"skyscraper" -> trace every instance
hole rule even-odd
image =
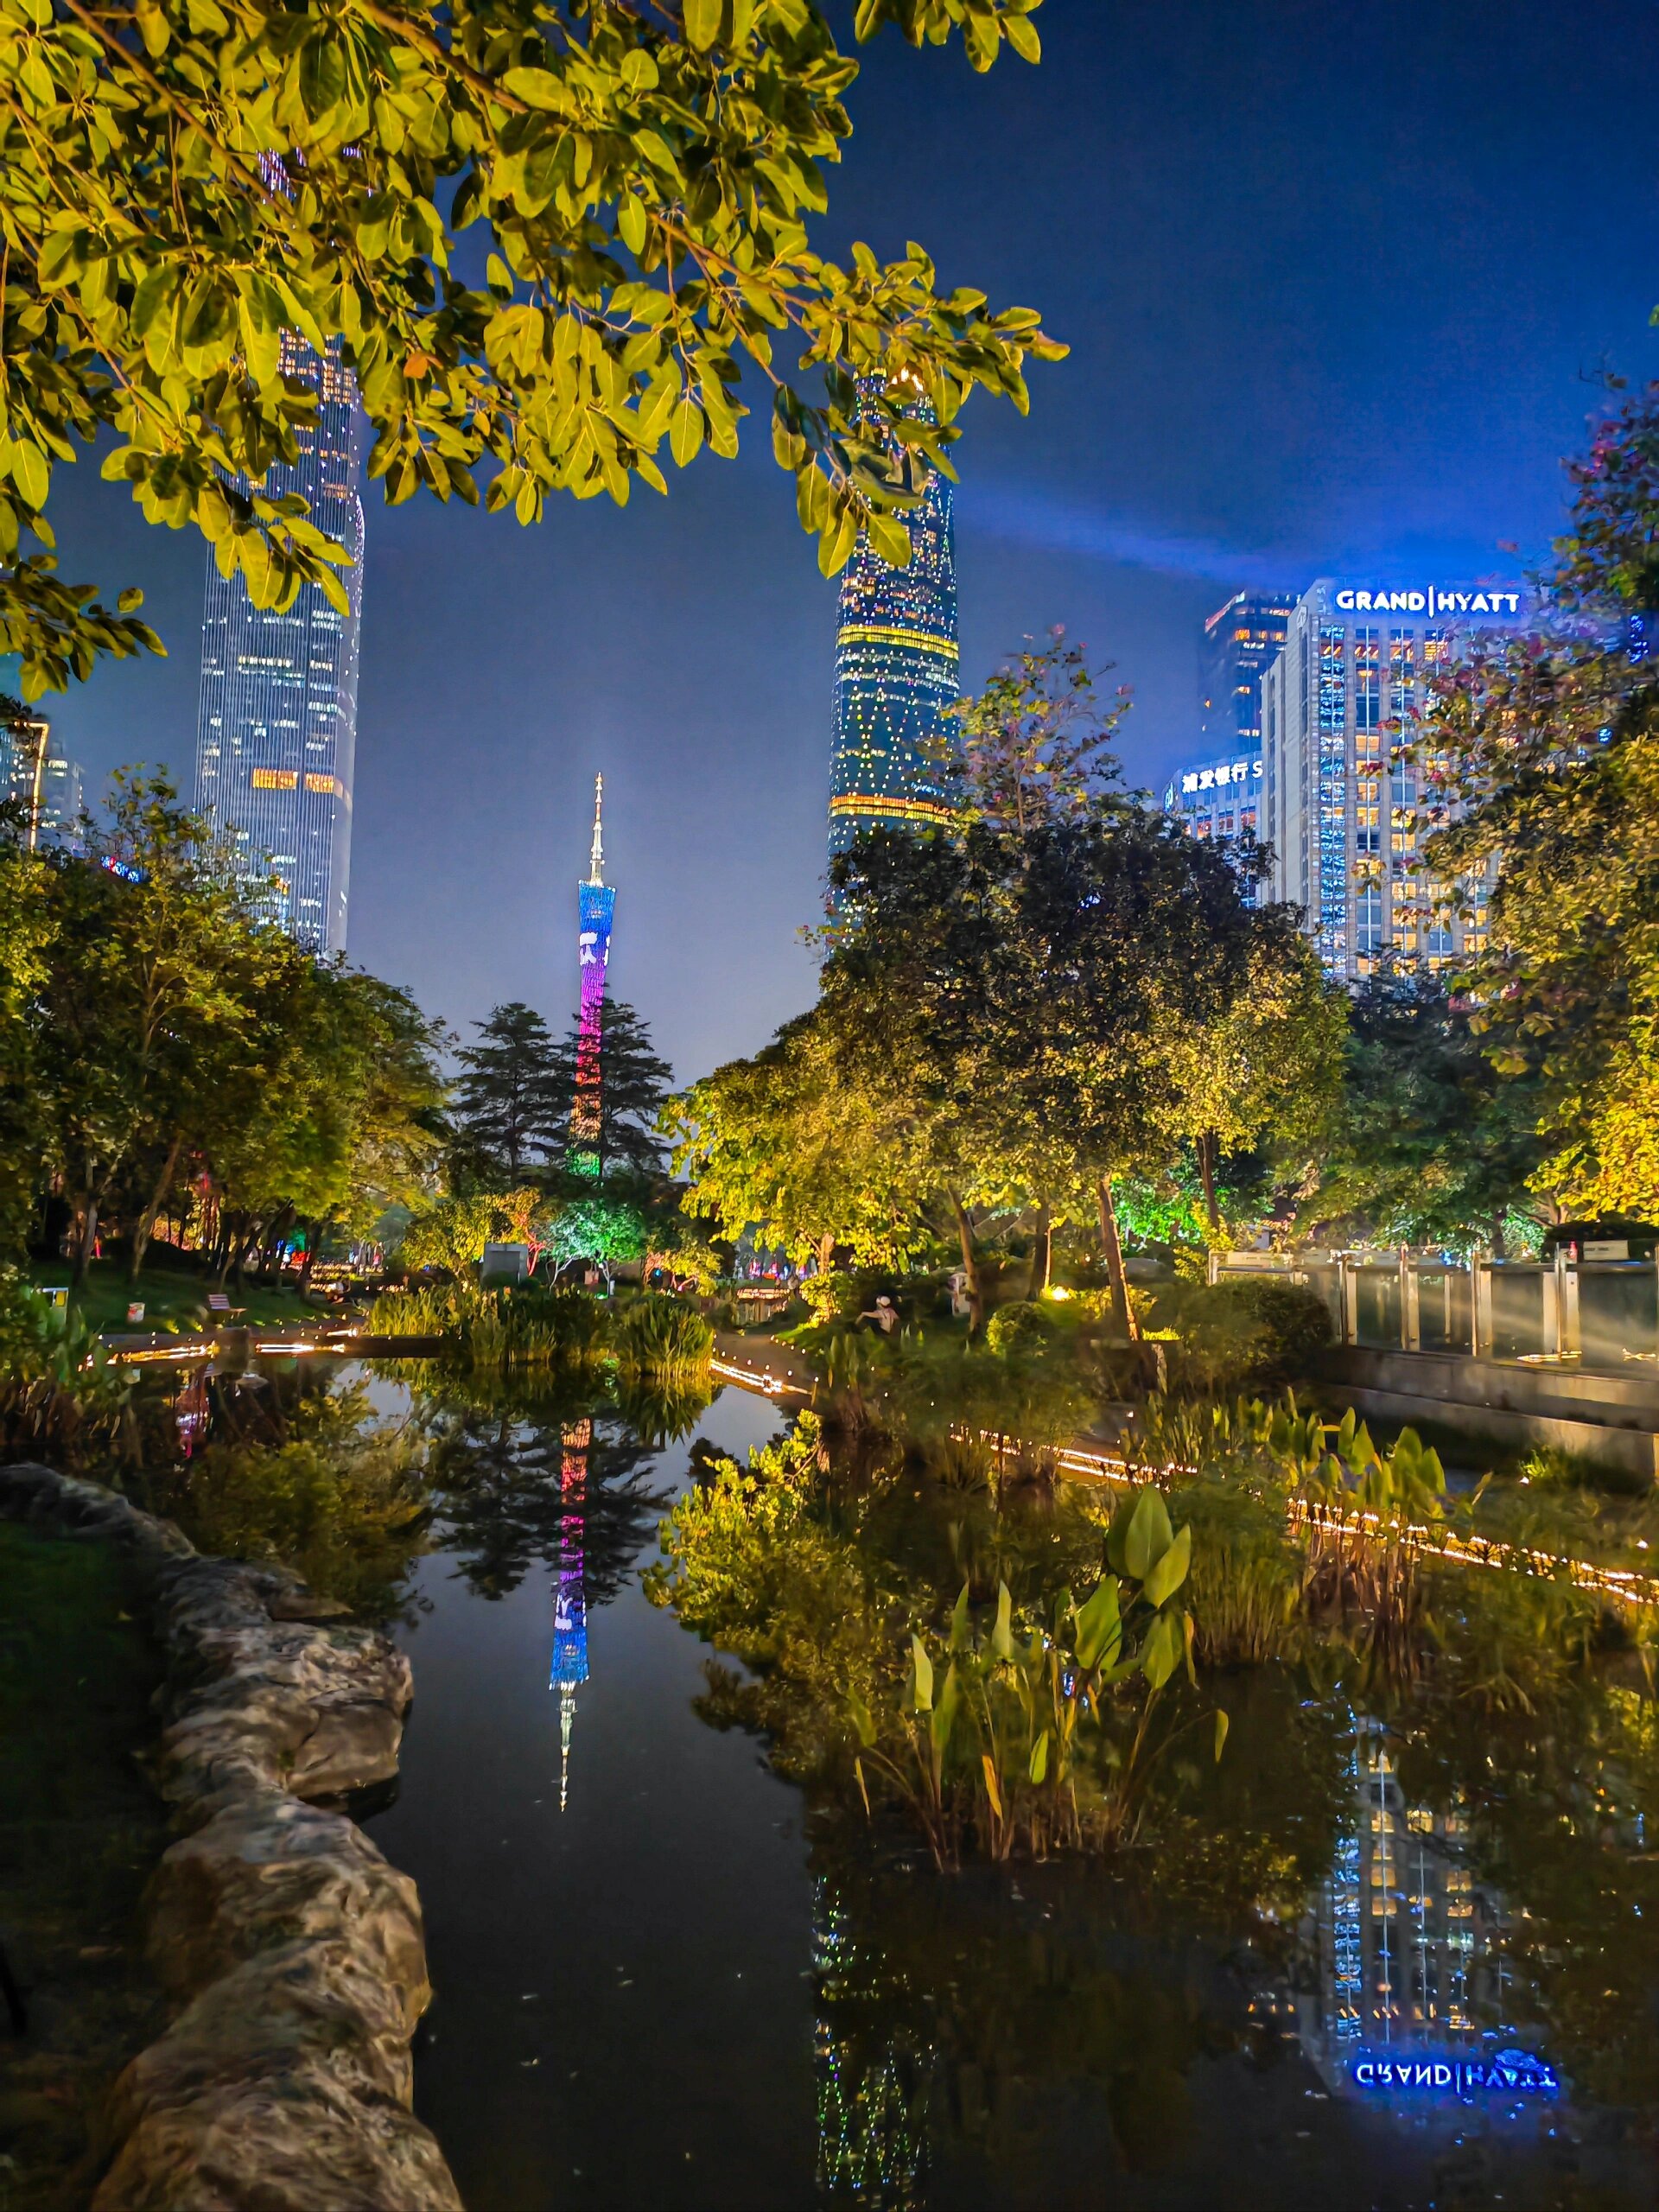
[[[1426,682],[1470,632],[1516,625],[1527,613],[1527,595],[1516,585],[1381,588],[1322,580],[1313,584],[1294,608],[1285,647],[1262,684],[1262,795],[1257,833],[1274,852],[1270,896],[1303,907],[1306,925],[1328,971],[1348,981],[1369,973],[1389,950],[1443,968],[1479,945],[1485,923],[1484,883],[1458,886],[1434,879],[1423,855],[1425,779],[1436,764],[1419,758],[1415,743]]]
[[[1284,645],[1290,613],[1296,602],[1295,594],[1237,592],[1205,622],[1199,639],[1200,753],[1209,756],[1258,752],[1261,740],[1261,688],[1263,677]]]
[[[1236,839],[1256,835],[1264,765],[1259,752],[1199,761],[1174,772],[1163,793],[1163,813],[1179,822],[1190,836],[1201,839]],[[1243,890],[1246,904],[1255,905],[1258,888],[1253,878]]]
[[[580,996],[576,1077],[571,1116],[569,1164],[576,1172],[598,1178],[602,1166],[601,1141],[602,1130],[601,1064],[603,1009],[615,892],[602,883],[602,777],[595,778],[595,808],[589,878],[579,886],[579,941]]]
[[[16,802],[22,810],[22,837],[29,849],[75,840],[82,806],[82,776],[79,766],[53,738],[50,721],[36,709],[29,709],[22,721],[0,725],[0,801]],[[16,693],[5,683],[5,658],[0,658],[0,694],[14,698]]]
[[[308,502],[310,520],[347,550],[353,564],[341,575],[351,606],[342,616],[319,586],[306,584],[285,613],[254,607],[241,577],[222,578],[211,552],[208,558],[195,783],[195,808],[234,834],[240,864],[249,880],[276,879],[265,910],[311,951],[340,952],[346,944],[365,519],[359,486],[364,419],[336,338],[321,356],[293,333],[283,333],[282,371],[318,392],[314,422],[301,431],[299,460],[271,468],[264,488],[273,496],[297,492]]]
[[[961,694],[950,484],[932,474],[920,505],[905,516],[912,550],[908,567],[894,569],[879,556],[861,534],[840,590],[829,838],[830,857],[848,849],[860,830],[883,824],[948,819],[938,778],[923,751]]]

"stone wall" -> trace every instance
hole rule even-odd
[[[162,1857],[145,1896],[148,1953],[178,2012],[168,2031],[124,2069],[111,2097],[111,2158],[92,2212],[461,2212],[459,2197],[435,2138],[411,2114],[410,2038],[430,1997],[417,1892],[344,1813],[321,1802],[393,1777],[411,1688],[408,1662],[381,1633],[346,1624],[289,1572],[199,1556],[176,1527],[140,1512],[117,1492],[37,1465],[0,1468],[0,1516],[72,1538],[111,1541],[130,1554],[144,1584],[168,1665],[154,1776],[182,1834]]]

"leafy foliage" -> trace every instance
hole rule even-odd
[[[162,779],[120,778],[108,830],[88,828],[84,853],[29,854],[0,838],[0,922],[20,956],[0,1011],[0,1054],[9,1075],[4,1109],[10,1205],[0,1222],[20,1242],[27,1208],[55,1180],[79,1221],[78,1271],[83,1274],[103,1218],[113,1206],[130,1229],[135,1275],[159,1210],[188,1181],[213,1196],[226,1262],[299,1218],[317,1236],[334,1224],[365,1233],[389,1204],[416,1196],[436,1152],[443,1087],[435,1057],[442,1034],[404,992],[360,971],[317,963],[255,912],[256,893],[238,883],[225,850]]]
[[[96,652],[155,647],[128,594],[112,614],[54,577],[48,508],[54,465],[112,430],[105,474],[129,484],[149,520],[199,527],[258,604],[283,607],[308,579],[343,602],[341,555],[290,497],[262,488],[270,466],[294,459],[313,404],[284,372],[289,333],[321,352],[336,335],[376,435],[370,467],[394,502],[424,489],[486,505],[534,521],[550,492],[626,499],[634,480],[665,488],[657,454],[735,454],[745,373],[771,388],[774,454],[796,478],[800,517],[833,571],[866,528],[883,556],[903,563],[915,464],[944,467],[962,402],[976,385],[1025,404],[1024,362],[1060,354],[1029,309],[988,313],[981,292],[943,292],[919,245],[885,267],[861,245],[844,269],[810,251],[805,226],[851,126],[842,98],[857,73],[811,0],[695,0],[658,11],[601,0],[490,0],[486,7],[354,0],[326,13],[238,0],[149,0],[113,11],[10,0],[0,13],[0,222],[6,264],[4,472],[0,474],[0,649],[22,652],[26,695],[86,674]],[[1034,61],[1033,0],[866,0],[855,19],[859,37],[893,22],[914,42],[961,30],[976,67],[989,67],[1005,39]],[[918,385],[930,404],[924,417],[903,401]]]
[[[1488,645],[1451,670],[1440,686],[1424,741],[1440,768],[1450,816],[1430,847],[1430,861],[1446,877],[1490,888],[1484,942],[1463,980],[1481,1042],[1500,1074],[1513,1079],[1545,1152],[1530,1173],[1533,1188],[1573,1214],[1649,1213],[1659,1202],[1659,1162],[1651,1137],[1659,1090],[1659,691],[1649,644],[1659,600],[1653,548],[1659,533],[1659,385],[1628,397],[1597,427],[1589,454],[1568,465],[1574,504],[1545,586],[1556,617],[1547,634]]]

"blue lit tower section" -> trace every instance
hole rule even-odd
[[[336,337],[321,355],[294,333],[283,334],[283,374],[317,392],[316,413],[299,432],[298,460],[270,468],[262,488],[272,497],[296,492],[308,501],[310,520],[347,551],[353,565],[340,573],[350,606],[343,615],[318,585],[306,584],[285,613],[254,607],[241,577],[224,578],[208,554],[194,795],[195,809],[234,835],[240,872],[251,880],[276,880],[264,912],[315,953],[339,953],[346,944],[365,517],[359,490],[364,418]]]
[[[950,486],[933,474],[921,504],[906,516],[912,554],[907,568],[892,569],[873,551],[863,535],[842,579],[839,607],[829,847],[831,858],[848,849],[860,831],[882,824],[938,822],[949,818],[936,773],[925,760],[925,747],[940,730],[960,693],[957,613]]]
[[[587,1418],[563,1425],[561,1478],[562,1510],[558,1574],[555,1599],[554,1637],[550,1685],[559,1699],[561,1749],[560,1810],[567,1807],[569,1759],[577,1689],[588,1680],[584,1571],[584,1548],[588,1454],[593,1435],[592,1421]]]
[[[602,1023],[607,969],[615,899],[614,890],[602,883],[602,775],[596,778],[594,824],[588,879],[579,886],[579,941],[580,1000],[576,1078],[571,1113],[569,1163],[574,1171],[598,1179],[602,1168]]]

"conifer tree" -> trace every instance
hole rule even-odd
[[[518,1187],[533,1161],[544,1160],[562,1142],[568,1111],[560,1085],[558,1050],[543,1017],[526,1004],[516,1001],[495,1006],[486,1020],[475,1024],[480,1041],[456,1055],[467,1071],[457,1086],[454,1125],[477,1171],[488,1180],[505,1179],[503,1187]]]
[[[603,1002],[601,1052],[601,1122],[597,1148],[601,1177],[620,1166],[644,1176],[661,1173],[665,1145],[655,1125],[670,1093],[671,1070],[652,1048],[649,1027],[629,1003],[607,998]],[[559,1142],[568,1150],[570,1111],[575,1101],[580,1039],[580,1027],[574,1025],[556,1052],[554,1084],[557,1102]]]

